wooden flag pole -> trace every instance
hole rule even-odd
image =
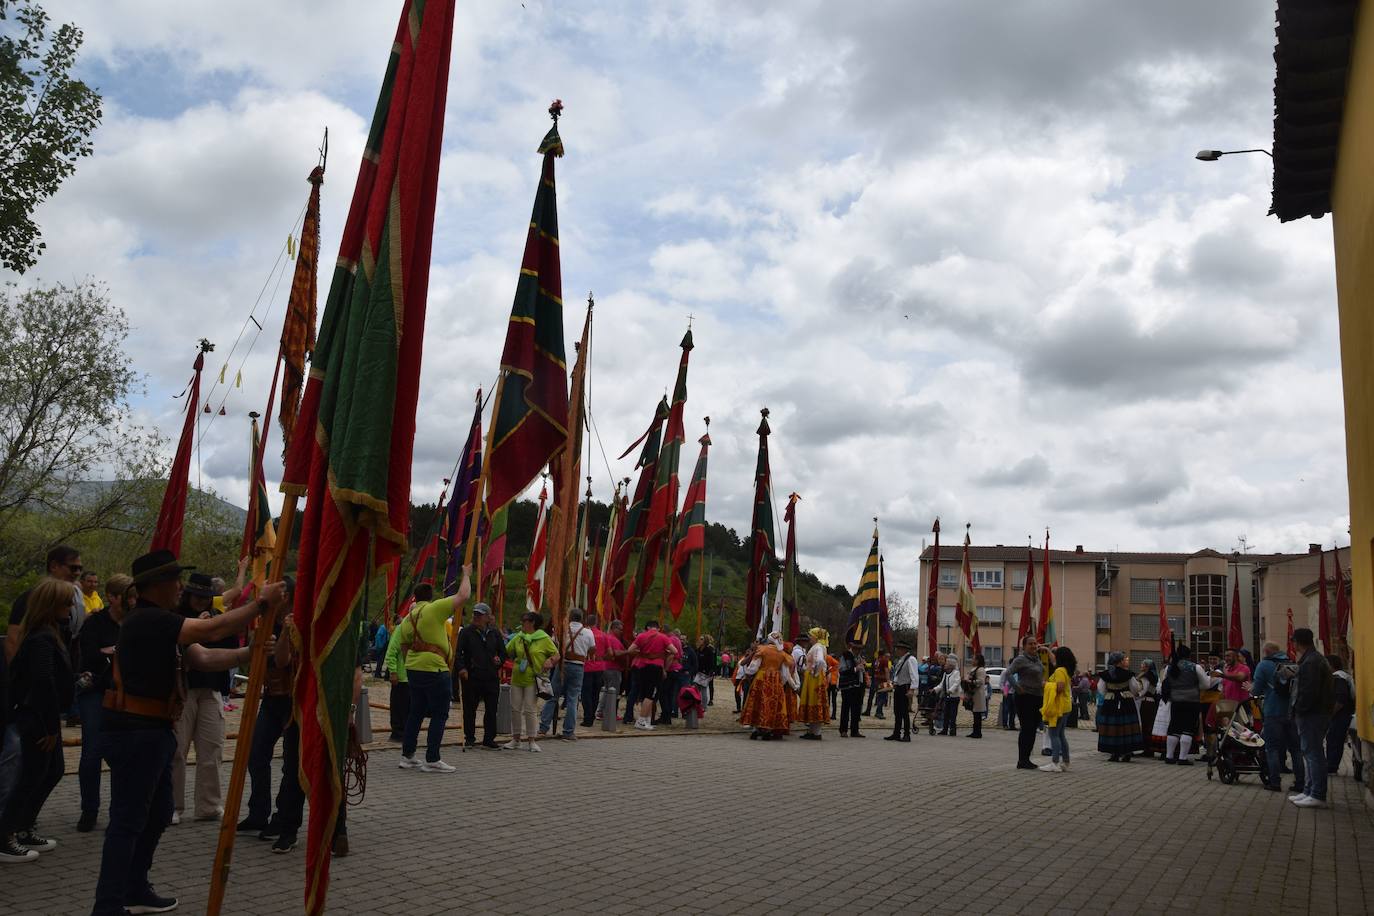
[[[481,516],[481,507],[486,506],[486,491],[489,478],[491,455],[495,427],[500,410],[506,375],[504,371],[500,374],[492,404],[492,409],[483,456],[482,469],[478,485],[479,520]],[[472,566],[477,537],[478,525],[474,523],[471,528],[465,550],[464,566]],[[483,597],[483,584],[479,569],[476,600],[480,602]]]
[[[238,816],[241,805],[249,755],[267,666],[267,646],[276,622],[276,614],[259,618],[253,633],[249,679],[241,708],[241,717],[228,790],[225,799],[206,910],[207,916],[219,916],[230,872]],[[289,493],[284,499],[272,569],[279,572],[284,566],[294,524],[298,497]]]

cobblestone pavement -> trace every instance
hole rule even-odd
[[[1205,767],[1171,768],[1152,760],[1107,765],[1088,730],[1071,733],[1073,771],[1059,775],[1014,770],[1014,734],[993,728],[983,741],[918,734],[910,745],[880,741],[882,723],[870,722],[866,740],[842,739],[830,728],[822,741],[749,742],[743,734],[652,733],[629,740],[545,741],[543,753],[445,750],[458,772],[446,775],[397,770],[397,750],[372,753],[366,803],[350,811],[351,858],[335,860],[330,902],[333,912],[420,915],[467,911],[514,913],[1046,913],[1354,913],[1374,910],[1374,871],[1358,864],[1374,860],[1374,821],[1348,774],[1333,778],[1330,810],[1299,810],[1248,777],[1231,787],[1207,781]],[[69,773],[45,808],[42,826],[62,844],[35,864],[3,867],[0,914],[84,914],[91,904],[102,833],[75,834],[76,779]],[[262,914],[300,911],[303,851],[272,856],[266,843],[241,835],[225,912]],[[203,912],[218,825],[189,821],[167,831],[152,874],[158,891],[181,896],[183,912]]]

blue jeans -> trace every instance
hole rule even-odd
[[[1305,772],[1304,761],[1299,750],[1299,738],[1297,728],[1293,719],[1279,716],[1265,716],[1261,733],[1265,743],[1266,759],[1270,785],[1282,786],[1282,769],[1285,757],[1291,754],[1294,783],[1301,792],[1305,787]]]
[[[19,778],[22,759],[22,752],[19,734],[16,726],[12,724],[4,729],[3,736],[0,740],[0,813],[4,810]]]
[[[176,748],[176,736],[170,728],[101,733],[99,743],[101,755],[110,767],[110,807],[92,916],[123,913],[126,905],[139,900],[151,890],[148,875],[161,835],[170,822],[173,810],[171,765]]]
[[[561,698],[564,705],[563,736],[569,737],[574,735],[577,721],[577,706],[580,699],[585,672],[582,664],[565,663],[561,669],[555,669],[552,675],[553,698],[545,702],[540,715],[540,725],[539,730],[541,735],[552,731],[558,703]]]
[[[1330,716],[1301,716],[1295,718],[1305,765],[1306,775],[1303,793],[1317,800],[1325,801],[1327,793],[1327,762],[1324,743],[1330,723]]]
[[[1052,761],[1056,763],[1063,762],[1069,762],[1070,758],[1069,749],[1066,738],[1066,728],[1069,716],[1066,714],[1061,716],[1053,726],[1047,726],[1050,741]]]
[[[425,718],[429,719],[426,753],[426,762],[434,762],[440,759],[440,749],[452,696],[452,680],[448,671],[432,672],[407,670],[411,703],[402,744],[403,756],[413,757],[417,749],[420,727]]]
[[[82,814],[98,814],[100,807],[101,764],[99,744],[100,727],[103,714],[103,691],[91,691],[77,696],[76,700],[81,724],[82,741],[78,771],[78,778],[80,793],[80,807]]]

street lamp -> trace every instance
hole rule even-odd
[[[1246,153],[1262,153],[1269,156],[1272,160],[1272,153],[1266,149],[1252,149],[1229,151],[1225,151],[1209,149],[1200,150],[1195,154],[1195,158],[1202,161],[1215,161],[1225,155],[1230,155]]]

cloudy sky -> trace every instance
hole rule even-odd
[[[713,417],[709,515],[746,529],[759,407],[770,407],[776,495],[801,493],[799,540],[804,565],[851,588],[860,573],[873,516],[880,516],[892,589],[915,592],[915,557],[937,513],[949,534],[971,521],[975,542],[1015,544],[1050,525],[1058,547],[1191,550],[1203,547],[1279,550],[1349,539],[1329,220],[1282,225],[1267,215],[1270,161],[1259,154],[1198,163],[1196,149],[1268,146],[1272,136],[1272,8],[1249,0],[1136,4],[1043,0],[1006,4],[924,0],[620,3],[490,0],[458,4],[414,472],[416,501],[435,498],[467,431],[473,388],[494,381],[552,97],[566,101],[558,184],[569,350],[587,290],[597,297],[591,407],[610,459],[636,437],[672,377],[688,315],[696,316],[683,473],[689,474],[703,414]],[[261,409],[288,281],[274,287],[272,271],[304,203],[322,129],[331,131],[321,261],[332,263],[400,0],[182,0],[47,0],[54,18],[86,29],[82,71],[106,96],[94,154],[39,215],[50,248],[31,278],[104,280],[135,326],[130,353],[148,381],[141,416],[175,437],[175,402],[202,334],[227,352],[252,309],[268,328],[202,443],[199,474],[231,501],[245,502],[247,410]],[[603,500],[629,462],[608,469],[597,451],[595,489]]]

